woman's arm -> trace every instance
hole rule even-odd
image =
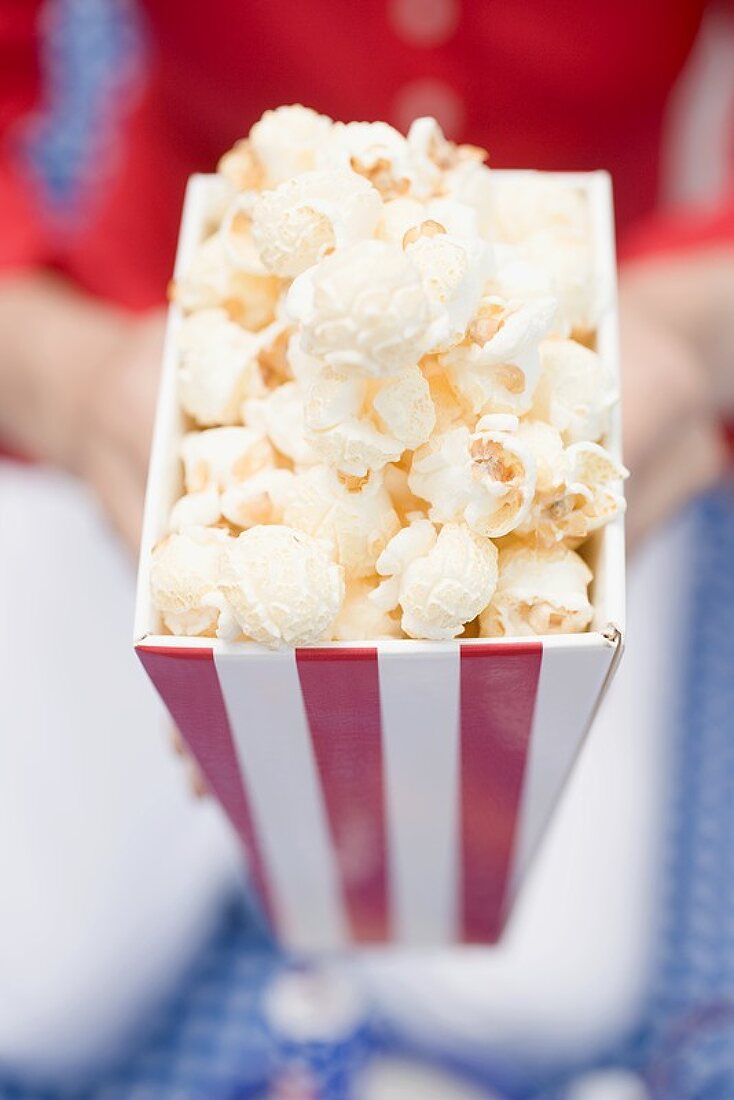
[[[163,333],[162,312],[137,318],[86,296],[61,279],[42,273],[6,278],[0,285],[0,444],[33,458],[58,465],[82,477],[97,493],[116,527],[132,546],[138,542],[148,454]]]
[[[725,468],[726,456],[721,423],[734,413],[734,250],[717,248],[707,251],[661,256],[625,265],[620,280],[620,310],[623,383],[625,459],[633,474],[627,485],[629,540],[634,545],[691,497],[713,485]]]

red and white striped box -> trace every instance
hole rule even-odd
[[[481,639],[440,643],[409,640],[329,644],[276,653],[254,644],[163,635],[149,596],[149,553],[165,532],[171,506],[183,490],[178,450],[185,423],[178,406],[175,336],[182,314],[171,306],[150,469],[139,575],[135,631],[136,651],[208,781],[246,847],[255,885],[281,943],[303,951],[335,950],[357,943],[429,945],[496,942],[621,653],[624,612],[624,535],[621,517],[599,532],[590,548],[595,614],[591,630],[583,635],[511,639]],[[587,192],[592,216],[596,275],[605,304],[598,332],[598,351],[618,373],[614,242],[610,182],[605,172],[559,175],[560,179]],[[184,272],[222,197],[218,178],[198,175],[189,180],[175,272]],[[617,409],[606,445],[620,459],[620,417]]]

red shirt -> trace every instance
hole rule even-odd
[[[194,170],[212,170],[220,154],[248,129],[265,108],[299,101],[340,119],[386,119],[404,128],[411,114],[443,114],[450,137],[488,147],[492,166],[609,170],[613,173],[619,226],[626,231],[652,214],[658,193],[662,125],[667,97],[694,43],[705,0],[462,0],[269,0],[213,0],[208,4],[153,0],[143,4],[144,36],[134,17],[133,0],[110,0],[109,4],[73,5],[63,1],[0,0],[0,264],[53,263],[91,292],[137,309],[161,302],[171,269],[185,179]],[[734,219],[729,208],[704,223],[674,228],[683,240],[734,232]],[[58,165],[45,163],[68,125],[74,134],[66,142],[77,156],[59,201]],[[74,26],[75,12],[84,7],[97,14],[108,7],[118,19],[91,30]],[[96,77],[84,92],[84,68],[96,69]],[[112,49],[111,61],[100,64],[104,49]]]

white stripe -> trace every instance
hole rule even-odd
[[[520,806],[518,826],[513,857],[511,896],[515,896],[521,880],[550,820],[557,801],[582,743],[615,652],[613,647],[600,638],[598,643],[569,647],[544,643],[536,703]]]
[[[330,838],[323,799],[302,698],[294,651],[231,653],[215,650],[215,662],[231,726],[232,732],[273,899],[279,933],[284,943],[295,949],[308,950],[330,949],[344,945],[348,938],[346,916],[339,887],[336,859]]]
[[[378,649],[386,796],[390,885],[391,924],[396,942],[415,944],[442,944],[457,939],[458,863],[459,648],[456,644],[417,653]]]

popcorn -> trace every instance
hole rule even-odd
[[[303,390],[297,382],[286,382],[275,389],[264,398],[247,400],[242,407],[243,418],[249,426],[267,434],[273,446],[284,456],[298,466],[306,466],[318,463],[321,458],[306,438]]]
[[[608,429],[610,410],[619,398],[609,368],[597,353],[571,339],[544,340],[540,346],[541,371],[533,402],[533,416],[547,421],[558,429],[567,443],[586,441],[598,441]]]
[[[569,446],[563,454],[564,474],[562,483],[554,485],[538,495],[524,523],[518,525],[518,533],[534,534],[541,545],[549,545],[562,540],[571,540],[577,545],[593,532],[624,511],[625,501],[618,488],[620,481],[628,475],[627,470],[616,462],[604,448],[595,443],[583,442]]]
[[[488,251],[491,247],[488,242],[479,240],[478,224],[476,214],[472,207],[442,195],[425,203],[409,197],[396,198],[383,204],[382,214],[375,233],[380,239],[404,247],[406,240],[414,239],[421,226],[434,224],[450,236],[461,238],[465,245],[481,246]]]
[[[247,331],[230,321],[223,309],[207,309],[192,314],[183,321],[178,334],[178,346],[180,358],[179,394],[182,407],[199,425],[236,424],[240,418],[240,406],[245,397],[259,395],[266,392],[257,356],[271,341],[273,333],[267,329],[257,334]]]
[[[485,151],[472,146],[457,146],[446,140],[436,119],[426,117],[414,120],[406,137],[385,122],[368,122],[335,123],[327,140],[319,149],[319,162],[326,165],[348,167],[368,179],[386,200],[408,195],[421,201],[441,193],[444,171],[465,162],[485,159]]]
[[[536,463],[531,449],[516,437],[517,418],[510,416],[488,416],[479,422],[474,434],[464,425],[435,436],[414,454],[408,484],[413,493],[429,502],[429,518],[439,523],[463,520],[474,533],[495,539],[507,534],[519,525],[528,514],[534,496],[536,481]]]
[[[412,155],[419,161],[428,160],[444,171],[448,171],[462,164],[469,163],[479,164],[485,160],[488,154],[483,148],[467,144],[457,145],[446,138],[437,120],[430,116],[423,116],[413,120],[409,128],[406,140]]]
[[[294,176],[316,167],[317,153],[330,137],[333,125],[331,119],[299,104],[266,111],[258,122],[252,127],[249,137],[249,147],[264,176],[264,186],[276,186]]]
[[[400,528],[400,522],[379,474],[373,473],[365,482],[353,487],[346,485],[336,472],[324,466],[316,466],[294,478],[284,508],[284,521],[287,525],[329,542],[333,546],[335,559],[344,567],[348,576],[358,578],[374,574],[376,560],[389,540]]]
[[[217,233],[200,243],[189,269],[182,276],[174,281],[171,288],[172,298],[186,312],[190,312],[219,308],[224,310],[229,318],[245,328],[255,331],[263,328],[274,320],[282,282],[259,265],[261,272],[241,269],[233,265],[230,254],[221,233]]]
[[[222,490],[235,483],[242,482],[264,468],[274,466],[275,455],[268,439],[262,432],[246,427],[223,427],[187,433],[182,442],[181,455],[184,466],[184,482],[188,493],[199,492],[213,486],[218,490]]]
[[[587,595],[587,587],[592,578],[591,570],[577,553],[563,546],[545,547],[517,545],[499,551],[499,575],[496,590],[490,604],[479,616],[480,637],[577,633],[586,630],[592,618],[593,610]]]
[[[535,485],[536,493],[541,494],[551,492],[559,487],[565,480],[567,464],[563,441],[559,432],[552,426],[540,420],[522,419],[514,430],[514,440],[532,453],[535,463],[536,476]]]
[[[244,481],[232,484],[222,492],[220,500],[221,512],[225,519],[234,526],[245,529],[262,524],[282,523],[285,502],[294,479],[291,471],[278,468],[264,468],[255,473]]]
[[[161,614],[164,625],[172,634],[191,636],[201,635],[214,636],[220,612],[216,605],[217,587],[222,561],[229,539],[223,530],[207,528],[191,528],[184,532],[170,534],[153,549],[150,579],[153,605]]]
[[[428,201],[425,205],[425,217],[437,222],[444,227],[449,235],[460,238],[467,243],[475,245],[481,243],[487,251],[493,254],[493,246],[487,241],[482,239],[476,210],[470,205],[457,200],[447,195],[442,195]]]
[[[435,414],[428,384],[418,367],[409,367],[380,386],[373,399],[373,407],[381,424],[398,439],[404,449],[415,449],[427,440],[435,426]]]
[[[321,163],[333,166],[348,167],[368,180],[386,200],[411,192],[416,198],[426,197],[434,192],[440,181],[440,169],[413,141],[412,146],[406,138],[391,126],[383,122],[353,122],[345,124],[336,122],[333,127],[328,140],[320,152]]]
[[[586,197],[582,191],[541,173],[529,171],[518,173],[511,178],[491,176],[492,203],[487,205],[491,211],[492,235],[495,239],[510,243],[525,241],[535,233],[550,230],[572,235],[578,239],[589,239],[590,228]]]
[[[463,339],[468,325],[478,308],[486,280],[492,272],[492,254],[488,244],[478,239],[463,239],[447,234],[439,222],[425,221],[415,230],[407,231],[404,240],[405,253],[421,272],[428,297],[440,322],[435,324],[433,352],[446,350]]]
[[[275,191],[265,191],[254,205],[252,229],[253,239],[265,268],[282,276],[296,276],[334,250],[372,236],[380,217],[382,204],[378,193],[364,178],[351,171],[333,170],[308,172],[285,181]]]
[[[570,333],[571,327],[562,312],[560,304],[557,299],[557,289],[551,273],[545,268],[527,259],[520,245],[495,244],[493,250],[497,266],[488,285],[488,292],[500,299],[525,303],[542,299],[556,298],[556,310],[548,329],[548,335],[567,337]]]
[[[368,240],[340,249],[296,278],[287,296],[287,310],[291,318],[301,326],[301,347],[339,373],[379,377],[387,377],[416,364],[434,341],[431,306],[418,269],[399,248],[382,241]]]
[[[493,231],[493,221],[495,202],[493,173],[480,160],[469,158],[459,162],[456,166],[445,172],[443,183],[444,193],[448,198],[469,208],[473,211],[478,233],[485,238],[496,239],[496,235]]]
[[[388,200],[383,205],[380,219],[376,231],[377,236],[384,241],[402,247],[406,233],[418,226],[429,217],[425,205],[416,199],[404,196]]]
[[[362,414],[366,399],[367,387],[365,382],[357,379],[347,380],[325,377],[311,387],[305,409],[306,439],[321,461],[352,477],[364,477],[372,470],[379,470],[389,462],[398,460],[404,449],[396,437],[380,430],[367,416]]]
[[[464,423],[467,418],[467,408],[460,400],[459,396],[452,384],[446,371],[437,357],[427,357],[423,360],[422,371],[428,383],[436,420],[435,428],[436,432],[443,432],[450,428]],[[468,413],[472,421],[476,417]]]
[[[403,459],[400,464],[390,463],[381,470],[384,485],[390,497],[392,505],[399,517],[402,525],[409,521],[411,517],[416,517],[426,512],[426,503],[413,494],[408,484],[409,470],[405,468]]]
[[[219,625],[220,636],[232,638],[239,634],[271,648],[310,645],[328,637],[344,599],[344,572],[341,566],[332,561],[322,541],[284,525],[255,526],[230,541],[222,565],[219,588],[224,599],[223,620]]]
[[[347,581],[344,602],[332,629],[332,640],[345,642],[368,641],[399,638],[403,637],[398,618],[395,614],[381,610],[370,597],[375,590],[378,578],[370,577],[356,579]]]
[[[574,550],[625,508],[619,483],[628,473],[602,445],[617,391],[607,364],[591,349],[602,298],[595,269],[587,197],[581,189],[540,173],[495,174],[484,165],[485,151],[448,142],[434,118],[416,119],[405,136],[384,122],[343,124],[298,104],[267,112],[219,162],[220,181],[206,217],[208,235],[170,291],[185,315],[178,329],[180,406],[196,427],[181,442],[184,491],[171,510],[167,538],[155,549],[153,596],[168,630],[278,646],[405,637],[432,639],[584,631],[593,617],[587,593],[591,571]]]
[[[288,365],[292,376],[301,386],[305,390],[312,384],[320,379],[323,369],[323,365],[318,359],[304,351],[301,344],[299,335],[295,332],[288,341],[287,356]]]
[[[237,141],[234,146],[223,155],[218,162],[217,171],[219,175],[231,188],[241,191],[251,191],[263,185],[263,170],[256,157],[249,138],[245,138]]]
[[[438,358],[446,370],[450,382],[459,397],[477,417],[488,412],[504,411],[522,415],[530,408],[540,372],[539,343],[549,328],[556,310],[555,300],[550,298],[539,299],[522,304],[514,304],[491,296],[483,300],[474,319],[469,326],[465,340]]]
[[[237,194],[227,208],[222,219],[218,234],[226,258],[233,267],[257,275],[268,275],[269,271],[263,262],[253,236],[253,210],[258,198],[256,191],[246,194]]]
[[[549,280],[551,293],[557,299],[560,329],[588,335],[595,327],[603,304],[601,289],[594,276],[592,251],[587,237],[579,239],[551,230],[535,234],[520,246],[521,255],[532,265],[544,272]]]
[[[516,244],[523,259],[544,271],[550,280],[551,292],[558,300],[560,316],[569,330],[590,331],[596,323],[601,303],[599,291],[594,275],[587,200],[582,191],[537,173],[528,172],[512,180],[492,178],[493,201],[490,205],[490,236],[494,239]]]
[[[376,606],[388,612],[399,605],[402,610],[401,627],[409,637],[444,640],[455,637],[487,606],[493,595],[497,580],[497,551],[493,543],[476,535],[462,524],[448,523],[437,533],[431,521],[420,519],[403,528],[389,543],[377,561],[377,573],[388,578],[371,596]]]
[[[173,532],[182,531],[192,527],[212,527],[219,523],[222,515],[219,492],[213,484],[206,488],[199,491],[187,493],[180,497],[173,506],[169,520],[169,531]]]
[[[389,462],[398,461],[405,449],[413,449],[429,438],[435,423],[435,415],[428,385],[419,368],[413,366],[382,383],[370,383],[357,377],[347,380],[325,374],[310,388],[305,415],[308,441],[324,462],[351,476],[364,477],[370,470],[379,470]]]

